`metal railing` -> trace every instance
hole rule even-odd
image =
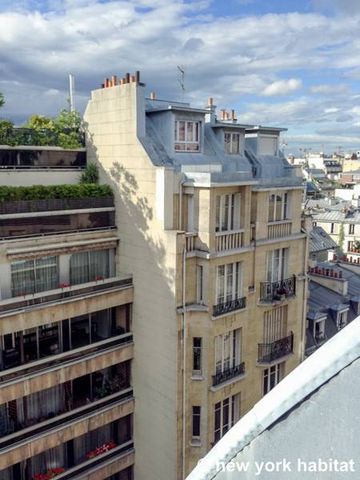
[[[292,277],[274,282],[262,282],[260,285],[260,301],[268,301],[281,300],[290,297],[294,296],[296,293],[296,277],[294,274]]]
[[[21,310],[31,308],[37,305],[42,305],[55,302],[58,303],[84,295],[88,296],[98,292],[109,290],[116,288],[132,286],[133,282],[131,274],[123,278],[115,277],[66,287],[53,290],[26,295],[23,298],[15,297],[0,301],[0,316],[4,311],[8,314],[17,310]]]
[[[0,214],[12,214],[38,212],[48,212],[64,210],[75,210],[99,208],[114,207],[114,201],[113,197],[86,197],[84,198],[69,198],[28,200],[6,201],[0,203]]]
[[[213,306],[213,315],[214,317],[228,313],[234,311],[246,308],[246,297],[242,297],[240,298],[218,304]]]
[[[96,413],[101,413],[101,411],[111,408],[120,403],[128,401],[133,398],[133,391],[131,387],[122,391],[73,410],[60,415],[41,423],[14,433],[5,437],[0,438],[0,453],[6,449],[13,449],[20,446],[25,442],[27,443],[41,436],[51,433],[56,429],[61,429],[66,427],[75,422],[79,422]]]
[[[14,367],[0,371],[0,387],[3,387],[7,384],[22,381],[31,375],[40,375],[57,368],[65,368],[79,362],[84,362],[92,357],[96,354],[100,354],[121,346],[124,347],[132,343],[133,339],[133,335],[130,331],[119,335],[118,335],[74,349],[47,357]]]
[[[215,386],[225,382],[234,378],[235,377],[242,375],[245,373],[245,364],[244,362],[240,363],[240,364],[227,369],[212,376],[212,382],[213,386]]]
[[[288,336],[270,343],[266,343],[258,344],[258,363],[270,363],[283,357],[293,353],[293,332]]]

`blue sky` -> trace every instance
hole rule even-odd
[[[128,0],[124,1],[88,0],[0,0],[0,90],[6,95],[6,104],[1,113],[1,117],[9,117],[19,124],[32,113],[54,115],[67,101],[67,75],[71,71],[76,77],[77,107],[82,111],[92,88],[97,88],[105,76],[140,69],[148,91],[155,90],[159,97],[179,99],[181,95],[177,75],[177,64],[185,68],[185,99],[197,105],[204,105],[208,96],[213,96],[219,108],[236,109],[240,122],[289,127],[285,137],[285,153],[297,153],[299,149],[309,148],[331,152],[340,148],[345,151],[360,150],[360,0]]]

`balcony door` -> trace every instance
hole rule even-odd
[[[289,248],[281,248],[283,249],[278,249],[267,252],[266,263],[266,280],[271,283],[279,281],[287,278],[288,274],[288,266]]]
[[[236,329],[225,334],[215,337],[215,368],[216,374],[221,373],[235,367],[239,365],[241,361],[241,329]]]

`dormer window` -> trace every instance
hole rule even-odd
[[[235,133],[225,132],[224,134],[224,138],[225,152],[229,154],[239,154],[240,150],[240,135],[239,133]]]
[[[325,337],[325,323],[326,319],[321,319],[315,322],[314,323],[314,336],[316,340],[316,341],[320,341],[324,339]]]
[[[181,152],[199,152],[200,150],[201,121],[195,121],[175,120],[175,150]]]

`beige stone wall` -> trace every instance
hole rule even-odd
[[[175,480],[177,476],[177,385],[178,363],[177,353],[178,331],[175,294],[177,270],[176,232],[163,229],[168,227],[169,216],[168,207],[174,212],[174,205],[169,190],[169,172],[163,175],[157,173],[162,167],[154,168],[140,141],[144,135],[145,125],[143,87],[131,83],[125,85],[94,91],[85,113],[88,135],[88,160],[97,162],[100,168],[101,180],[110,184],[115,189],[116,221],[120,238],[118,270],[133,273],[134,283],[133,323],[134,341],[133,382],[136,401],[134,428],[136,452],[135,473],[136,480]],[[161,185],[162,178],[166,184]]]

